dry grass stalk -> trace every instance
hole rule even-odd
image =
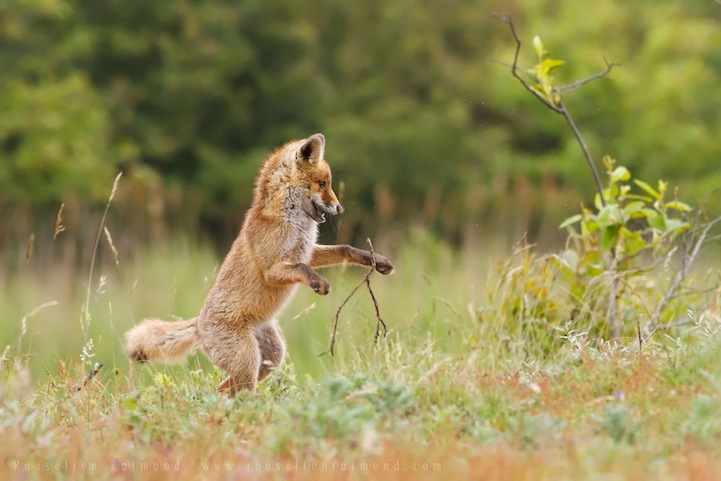
[[[54,232],[53,237],[54,242],[59,234],[66,230],[62,224],[63,220],[62,216],[66,204],[62,203],[59,209],[57,214]]]

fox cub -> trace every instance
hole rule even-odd
[[[325,137],[321,134],[316,134],[304,140],[289,142],[271,154],[264,162],[255,183],[253,201],[240,231],[220,269],[215,283],[210,291],[198,316],[192,319],[174,322],[146,319],[126,333],[126,353],[132,360],[169,362],[181,360],[198,346],[215,365],[229,373],[218,389],[232,395],[242,389],[255,390],[258,382],[279,366],[285,357],[286,347],[276,316],[292,297],[298,284],[305,284],[319,295],[327,295],[330,290],[329,283],[314,268],[347,262],[367,266],[374,264],[370,252],[345,245],[317,245],[318,224],[325,222],[325,214],[338,214],[344,211],[331,186],[331,170],[324,158]],[[382,274],[391,274],[394,268],[387,258],[375,253],[375,269]]]

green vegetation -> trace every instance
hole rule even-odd
[[[530,249],[478,262],[479,251],[457,254],[442,243],[420,232],[392,255],[399,270],[391,278],[372,277],[382,314],[390,329],[388,337],[375,346],[373,305],[362,290],[342,312],[336,358],[317,356],[326,349],[335,309],[364,272],[360,269],[327,269],[334,291],[324,299],[303,288],[281,319],[291,349],[288,364],[260,385],[257,395],[242,394],[231,400],[214,392],[222,376],[199,355],[180,366],[130,367],[120,353],[121,333],[143,315],[195,314],[218,262],[207,248],[185,245],[139,253],[136,261],[96,265],[97,278],[92,282],[88,341],[80,333],[86,276],[53,271],[45,277],[16,276],[0,290],[0,317],[11,320],[2,333],[5,348],[0,365],[0,430],[3,479],[99,479],[134,478],[224,479],[248,476],[307,479],[440,479],[484,476],[507,479],[596,479],[615,476],[625,479],[701,479],[718,471],[717,446],[721,436],[719,389],[721,382],[718,304],[685,315],[688,324],[655,332],[640,347],[634,338],[602,342],[583,321],[563,323],[538,309],[541,280],[554,290],[563,282],[552,262],[529,262]],[[26,331],[21,333],[21,318],[42,302],[59,301],[24,320]],[[557,296],[554,301],[561,310],[570,308],[567,297]],[[96,376],[83,382],[95,363],[104,364]]]
[[[673,179],[695,204],[720,184],[721,94],[716,85],[721,73],[719,5],[706,0],[659,4],[653,1],[598,0],[590,16],[585,5],[550,0],[413,2],[372,0],[361,2],[302,0],[291,2],[221,1],[153,3],[137,0],[90,2],[9,0],[0,9],[0,65],[0,207],[3,211],[0,242],[22,248],[30,232],[42,229],[64,201],[68,219],[86,219],[89,205],[105,202],[105,189],[119,169],[126,173],[112,217],[128,243],[165,237],[167,229],[210,236],[224,245],[234,234],[249,200],[252,179],[267,150],[288,140],[322,130],[328,139],[328,154],[338,181],[344,181],[348,216],[339,227],[341,237],[359,242],[386,226],[420,222],[457,244],[478,232],[477,223],[513,242],[527,231],[531,240],[560,240],[555,228],[586,196],[593,184],[580,161],[573,137],[560,120],[541,114],[540,106],[510,79],[506,70],[488,59],[511,62],[513,50],[506,27],[490,17],[496,10],[514,15],[521,37],[530,40],[536,33],[567,65],[558,73],[559,83],[570,83],[604,69],[604,58],[622,64],[608,81],[597,82],[566,99],[596,158],[608,152],[641,179]],[[85,222],[70,224],[66,236],[81,245],[87,234]],[[530,47],[519,62],[528,65],[532,59]]]
[[[532,38],[538,61],[534,67],[525,71],[517,64],[522,44],[511,16],[499,14],[495,17],[508,26],[516,46],[510,73],[529,92],[550,110],[563,116],[580,147],[595,184],[594,210],[582,206],[582,212],[566,219],[560,227],[569,227],[570,234],[565,251],[551,258],[562,273],[561,289],[553,289],[554,280],[544,281],[534,294],[541,301],[537,307],[544,316],[559,319],[569,319],[576,325],[579,317],[592,320],[593,330],[603,337],[619,338],[628,328],[628,322],[634,323],[639,343],[661,326],[662,322],[679,316],[667,309],[670,304],[682,309],[692,309],[700,294],[692,288],[683,295],[692,299],[678,300],[701,250],[709,239],[708,235],[721,218],[709,219],[705,204],[700,206],[692,219],[692,207],[678,199],[678,188],[671,200],[667,199],[668,183],[658,179],[656,188],[637,178],[632,180],[641,193],[633,192],[630,171],[607,155],[602,158],[608,177],[608,185],[605,189],[584,137],[563,101],[564,94],[608,76],[615,65],[607,62],[607,70],[566,85],[559,85],[555,79],[556,72],[565,65],[565,61],[551,58],[538,35]],[[547,308],[553,310],[560,303],[550,297],[566,296],[570,298],[574,311],[548,316]],[[653,267],[664,261],[664,278],[670,279],[664,293],[657,296],[651,293],[666,281],[657,282],[658,271]],[[548,275],[550,271],[531,259],[532,269]],[[675,260],[679,265],[672,274],[669,265]],[[719,284],[712,284],[706,291],[713,291]]]
[[[717,253],[700,249],[718,236],[707,212],[717,212],[721,118],[718,6],[699,0],[664,6],[648,1],[599,0],[593,8],[551,0],[478,3],[462,0],[421,5],[413,2],[159,2],[11,1],[0,8],[0,61],[4,66],[0,94],[0,318],[0,478],[5,479],[338,479],[712,479],[721,471],[717,448],[721,437],[721,295]],[[246,392],[230,399],[215,392],[222,374],[199,355],[178,366],[131,366],[121,352],[122,334],[143,317],[196,316],[219,264],[218,245],[224,252],[247,206],[257,166],[271,146],[323,130],[338,189],[349,212],[321,235],[359,244],[370,234],[377,249],[395,260],[396,276],[371,279],[389,335],[375,342],[376,316],[363,288],[342,310],[334,358],[326,352],[334,315],[364,271],[345,267],[326,271],[334,291],[322,299],[303,287],[280,319],[289,344],[289,361],[252,395]],[[515,50],[507,26],[489,18],[495,7],[511,12],[536,51],[538,64],[526,71],[526,50]],[[610,81],[580,82],[603,67],[604,58],[621,64]],[[533,96],[519,87],[504,65],[520,53],[511,70]],[[567,126],[541,109],[538,100],[566,118]],[[539,249],[532,241],[557,246],[567,231],[564,249]],[[589,176],[576,143],[586,140],[583,153],[595,174]],[[591,156],[604,158],[605,175],[597,173]],[[540,38],[562,59],[551,59]],[[569,94],[583,84],[584,95]]]

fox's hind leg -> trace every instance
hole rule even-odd
[[[244,388],[254,392],[256,388],[261,361],[260,345],[252,329],[233,330],[215,327],[211,335],[203,336],[201,343],[204,352],[213,363],[228,373],[229,377],[219,385],[218,390],[226,392],[231,396]]]
[[[255,335],[259,343],[261,356],[261,362],[258,374],[258,381],[262,380],[271,372],[279,368],[286,354],[286,348],[284,339],[279,324],[275,318],[270,321],[255,329]]]

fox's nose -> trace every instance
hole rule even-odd
[[[338,202],[335,206],[335,214],[340,214],[344,212],[344,210],[343,206],[339,203]]]

